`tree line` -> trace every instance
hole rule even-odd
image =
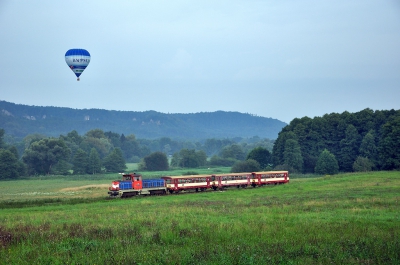
[[[178,168],[193,168],[207,166],[227,166],[232,168],[232,172],[241,172],[265,170],[287,170],[300,173],[335,174],[341,172],[400,169],[400,110],[376,111],[366,109],[356,113],[333,113],[313,118],[306,117],[293,119],[280,133],[276,141],[254,137],[250,138],[212,139],[195,142],[173,140],[167,137],[153,140],[145,139],[136,139],[135,135],[127,135],[95,129],[80,136],[75,130],[56,138],[50,138],[35,134],[26,136],[23,141],[11,143],[5,141],[5,131],[0,128],[0,178],[4,179],[27,175],[62,174],[96,174],[102,172],[123,172],[126,168],[126,162],[140,162],[139,170],[167,170],[171,167]]]
[[[294,119],[280,132],[273,148],[273,163],[276,168],[284,168],[293,172],[308,173],[330,173],[360,171],[400,169],[400,110],[394,110],[374,111],[368,108],[356,113],[344,112],[340,114],[336,113],[326,114],[321,117],[310,118],[306,117]]]
[[[43,175],[94,174],[108,172],[123,172],[126,168],[126,162],[140,162],[140,170],[168,170],[170,166],[175,167],[188,168],[199,167],[207,165],[217,165],[232,166],[235,162],[246,159],[245,154],[255,147],[261,146],[272,151],[273,141],[268,139],[262,139],[258,137],[246,138],[218,139],[207,139],[201,142],[196,142],[173,140],[167,137],[153,140],[145,139],[136,139],[135,134],[127,135],[104,131],[100,129],[91,130],[80,136],[76,130],[72,131],[65,135],[61,135],[57,138],[35,134],[29,135],[21,141],[12,143],[5,133],[4,129],[0,129],[0,179],[8,179],[28,175]],[[211,161],[207,160],[212,155]]]

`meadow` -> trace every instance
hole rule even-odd
[[[345,174],[307,178],[294,175],[289,184],[256,188],[232,189],[222,192],[204,192],[174,195],[141,197],[126,199],[107,199],[107,186],[117,176],[84,176],[74,179],[47,177],[1,182],[2,192],[0,196],[0,264],[400,264],[400,258],[400,171]]]

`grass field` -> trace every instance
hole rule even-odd
[[[100,176],[95,179],[67,179],[37,178],[32,180],[6,181],[0,183],[3,191],[0,196],[0,264],[400,264],[400,172],[393,171],[335,175],[315,178],[293,178],[289,184],[261,188],[229,189],[224,192],[210,192],[122,199],[107,199],[106,194],[108,182],[116,176]]]

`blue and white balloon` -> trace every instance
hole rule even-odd
[[[79,78],[90,62],[91,57],[88,51],[84,49],[71,49],[66,52],[65,56],[65,60],[70,69],[74,72],[77,77],[77,81],[81,80]]]

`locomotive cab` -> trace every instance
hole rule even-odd
[[[132,174],[124,174],[122,177],[123,181],[131,181],[132,183],[132,189],[139,190],[141,190],[143,187],[142,179],[142,175],[134,173]]]

